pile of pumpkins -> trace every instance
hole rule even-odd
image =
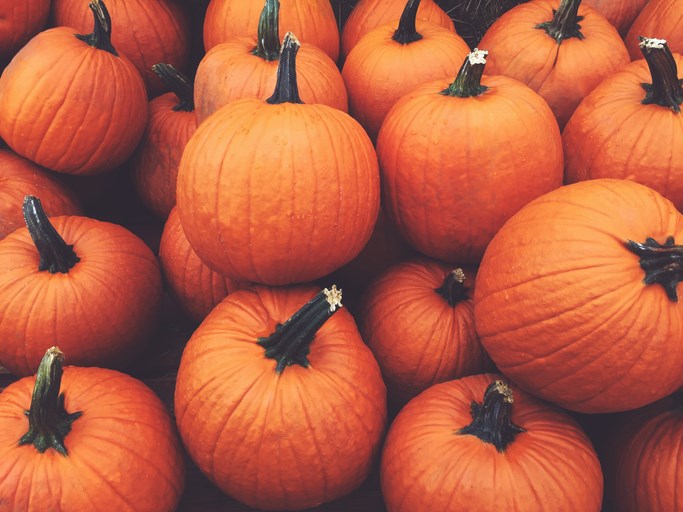
[[[683,369],[683,312],[677,286],[683,275],[683,115],[683,0],[530,0],[501,15],[473,50],[456,34],[450,17],[432,0],[360,0],[339,33],[329,0],[210,0],[203,22],[204,58],[191,70],[188,12],[200,8],[168,0],[28,0],[0,8],[11,28],[0,27],[0,137],[8,147],[0,152],[0,364],[20,379],[0,393],[0,511],[176,510],[184,488],[183,450],[216,487],[248,506],[264,510],[298,510],[329,502],[356,490],[378,462],[382,493],[388,511],[598,511],[605,505],[620,511],[683,511]],[[121,225],[89,217],[63,175],[82,177],[110,172],[125,166],[141,202],[164,223],[158,252]],[[150,388],[125,373],[156,331],[165,289],[197,325],[183,352],[177,373],[173,417]],[[589,439],[575,414],[615,413],[603,440]],[[351,308],[342,306],[342,287],[358,294]]]

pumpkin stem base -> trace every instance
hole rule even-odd
[[[416,29],[416,20],[418,8],[419,8],[420,0],[409,0],[402,13],[397,30],[393,34],[392,39],[400,44],[409,44],[417,41],[423,39],[423,37]]]
[[[469,298],[468,293],[464,286],[465,274],[462,269],[458,268],[448,273],[440,287],[434,290],[447,301],[450,307],[454,307],[456,304]]]
[[[665,40],[640,37],[640,47],[648,65],[653,80],[652,84],[641,84],[647,94],[641,104],[654,104],[668,108],[677,113],[681,112],[680,106],[683,102],[683,79],[678,78],[677,64]]]
[[[535,28],[543,30],[559,44],[561,44],[563,40],[575,37],[579,39],[584,39],[579,22],[583,19],[583,16],[578,16],[578,9],[582,0],[562,0],[557,10],[553,10],[553,20],[539,24]]]
[[[657,283],[663,286],[668,298],[673,302],[677,302],[677,285],[683,278],[683,246],[675,245],[674,237],[670,235],[662,245],[652,238],[647,238],[643,244],[630,240],[625,241],[626,247],[632,252],[640,257],[640,266],[645,272],[643,283],[648,285]]]
[[[119,55],[111,41],[111,18],[105,5],[102,0],[93,0],[89,3],[89,7],[92,11],[94,16],[94,28],[92,34],[75,34],[75,37],[91,46],[108,52],[116,56]]]
[[[280,55],[279,25],[279,0],[267,0],[260,15],[257,32],[257,46],[250,52],[254,55],[262,58],[267,61],[277,61]]]

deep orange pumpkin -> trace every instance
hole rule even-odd
[[[270,510],[291,510],[312,507],[349,493],[366,478],[378,451],[386,420],[386,392],[377,363],[361,338],[352,317],[341,305],[341,292],[334,287],[319,292],[313,287],[266,288],[258,286],[251,290],[236,290],[212,311],[192,336],[183,353],[178,373],[175,395],[176,421],[185,446],[197,466],[223,491],[252,507]]]
[[[53,512],[123,510],[134,512],[171,512],[176,509],[184,486],[184,460],[171,418],[158,397],[141,382],[125,374],[101,368],[62,367],[63,354],[55,347],[51,347],[43,358],[36,377],[26,377],[8,386],[0,395],[0,506],[3,510],[48,511]]]
[[[509,220],[489,244],[478,272],[475,293],[475,322],[483,345],[501,372],[529,392],[569,409],[586,412],[610,412],[637,408],[667,395],[683,384],[683,332],[683,306],[676,300],[682,248],[675,244],[683,239],[683,218],[672,203],[653,190],[632,181],[597,179],[565,186],[532,201]]]
[[[19,1],[5,0],[0,3],[0,40],[0,67],[14,55],[26,42],[43,28],[46,22],[50,8],[50,0],[25,0]]]
[[[161,274],[155,257],[142,240],[120,226],[80,216],[59,216],[48,220],[38,200],[28,195],[24,205],[24,214],[28,227],[17,230],[0,241],[0,340],[0,364],[16,375],[29,375],[35,371],[46,349],[54,343],[69,349],[71,362],[79,365],[120,366],[131,360],[141,351],[156,324],[162,292]]]
[[[575,421],[566,413],[505,384],[498,375],[482,374],[435,385],[411,401],[399,414],[391,426],[383,450],[381,466],[381,485],[388,512],[484,512],[503,511],[545,512],[549,510],[560,512],[598,512],[601,507],[603,482],[600,464],[588,438]]]
[[[0,149],[0,239],[25,225],[22,214],[22,204],[26,195],[40,196],[48,216],[71,215],[81,215],[81,210],[77,200],[72,192],[52,177],[49,173],[22,157],[9,150]]]
[[[607,18],[607,19],[618,31],[622,37],[625,36],[633,22],[648,0],[584,0],[585,4],[590,6]]]
[[[71,174],[92,174],[114,169],[129,157],[142,136],[147,118],[147,95],[140,75],[130,61],[113,47],[110,41],[111,21],[102,0],[92,0],[90,5],[96,19],[93,34],[82,35],[72,28],[60,27],[47,30],[34,37],[15,57],[0,78],[0,137],[19,154],[48,169]]]
[[[672,52],[683,53],[683,0],[649,0],[634,21],[625,38],[625,42],[632,59],[641,59],[640,42],[640,36],[666,39]]]

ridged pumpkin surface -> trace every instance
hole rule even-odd
[[[648,0],[583,0],[586,4],[592,7],[606,18],[618,31],[623,36],[625,36],[633,22]]]
[[[20,1],[4,0],[0,5],[0,64],[9,59],[32,37],[44,27],[49,13],[51,0],[24,0]]]

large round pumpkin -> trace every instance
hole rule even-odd
[[[565,186],[532,201],[506,223],[489,244],[479,269],[475,291],[475,322],[483,345],[501,372],[529,392],[566,408],[586,412],[606,412],[633,409],[659,399],[683,385],[683,306],[678,301],[677,288],[683,249],[678,243],[683,239],[683,218],[672,203],[653,190],[632,181],[597,179]]]
[[[63,354],[53,346],[45,354],[35,377],[26,377],[8,386],[0,395],[0,507],[4,510],[67,512],[123,510],[134,512],[173,512],[178,505],[184,486],[184,461],[179,442],[167,410],[157,396],[141,382],[125,374],[101,368],[62,367]]]
[[[254,508],[272,510],[295,510],[312,507],[349,493],[367,477],[380,444],[386,420],[386,393],[376,361],[362,340],[352,317],[341,305],[341,292],[334,287],[320,291],[308,285],[286,288],[257,287],[233,292],[213,310],[195,332],[184,350],[178,372],[175,396],[176,421],[185,446],[200,470],[224,492]]]

